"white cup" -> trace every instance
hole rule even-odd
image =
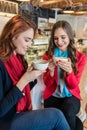
[[[41,59],[42,60],[37,60],[33,61],[33,65],[34,69],[40,70],[44,70],[43,71],[47,69],[49,62],[45,60]]]

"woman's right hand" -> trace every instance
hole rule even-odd
[[[48,68],[50,72],[50,75],[53,76],[54,76],[55,64],[53,60],[51,59],[49,62]]]
[[[22,91],[27,84],[32,81],[36,79],[45,72],[43,71],[38,70],[28,69],[20,79],[17,83],[16,86]]]

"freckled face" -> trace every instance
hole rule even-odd
[[[66,32],[63,28],[59,28],[55,30],[54,35],[54,42],[57,47],[63,52],[66,51],[68,46],[70,42],[69,38]]]
[[[32,28],[28,29],[28,30],[24,32],[19,34],[16,38],[16,35],[13,39],[13,43],[16,48],[15,51],[16,55],[17,54],[25,55],[29,47],[31,47],[33,38],[34,36],[34,30]]]

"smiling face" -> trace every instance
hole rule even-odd
[[[28,30],[24,32],[19,34],[18,36],[14,36],[13,39],[13,43],[16,48],[14,52],[17,54],[24,55],[25,55],[29,47],[31,47],[34,35],[34,30],[31,28],[28,29]]]
[[[68,46],[70,42],[69,38],[66,32],[63,28],[59,27],[61,28],[56,29],[54,33],[54,42],[57,47],[63,52],[66,51]]]

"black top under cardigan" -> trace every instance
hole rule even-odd
[[[11,122],[14,117],[14,116],[16,113],[15,106],[19,99],[21,99],[23,96],[22,92],[15,86],[12,85],[12,82],[3,63],[0,61],[0,130],[9,130]],[[35,85],[36,81],[35,79],[35,83],[32,82],[30,83],[31,87]]]

